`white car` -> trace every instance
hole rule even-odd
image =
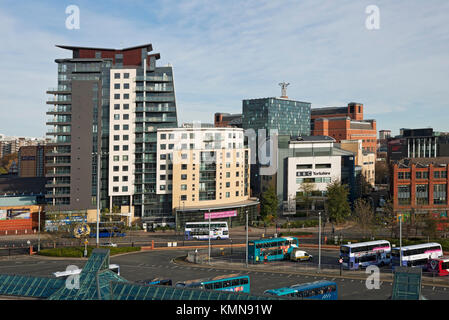
[[[117,244],[108,242],[109,243],[103,243],[102,246],[111,247],[117,247]]]
[[[291,253],[290,258],[290,260],[295,261],[312,261],[313,258],[314,257],[305,251],[301,250],[295,248]]]

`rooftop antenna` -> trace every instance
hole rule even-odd
[[[283,98],[288,99],[287,92],[286,94],[287,88],[287,86],[291,84],[290,83],[286,83],[285,81],[281,83],[279,83],[279,86],[281,86],[281,97],[279,98]]]

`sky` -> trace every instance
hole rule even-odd
[[[421,128],[432,127],[437,131],[448,131],[449,71],[449,0],[337,0],[278,0],[249,0],[245,1],[225,0],[165,0],[55,1],[1,0],[0,8],[0,133],[10,136],[44,137],[46,131],[47,89],[57,85],[57,66],[54,59],[71,57],[71,52],[54,45],[92,46],[118,49],[151,43],[154,51],[160,53],[159,65],[171,64],[173,68],[178,112],[178,123],[197,121],[212,123],[214,112],[241,113],[243,99],[281,96],[280,82],[289,82],[287,93],[290,99],[312,103],[312,108],[345,106],[350,102],[364,103],[365,119],[377,119],[377,130],[391,129],[393,134],[399,134],[399,128]],[[79,29],[66,29],[66,7],[76,5],[79,9]],[[367,28],[367,20],[372,22],[373,12],[366,9],[373,5],[379,9],[378,29]]]

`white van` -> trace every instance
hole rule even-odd
[[[295,261],[312,261],[313,257],[313,256],[306,252],[297,248],[294,248],[291,253],[290,256],[290,260]]]

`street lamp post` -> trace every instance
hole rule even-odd
[[[96,201],[97,207],[97,226],[96,239],[96,243],[97,249],[99,246],[99,229],[100,209],[100,183],[101,163],[101,156],[100,152],[97,152],[97,197]]]
[[[38,249],[37,249],[39,253],[40,251],[40,236],[41,226],[40,228],[41,220],[40,216],[41,214],[41,208],[39,208],[38,223]]]
[[[248,210],[246,210],[246,241],[245,245],[246,249],[246,267],[248,267]]]
[[[399,215],[400,231],[400,266],[402,266],[402,215]]]
[[[319,251],[318,268],[318,272],[320,272],[321,266],[321,212],[319,212]]]
[[[211,241],[210,237],[211,238],[210,234],[211,228],[210,229],[211,225],[211,218],[210,209],[208,210],[209,214],[209,224],[208,245],[208,250],[209,254],[208,252],[209,257],[208,262],[210,266],[211,263],[210,261],[211,257]]]

